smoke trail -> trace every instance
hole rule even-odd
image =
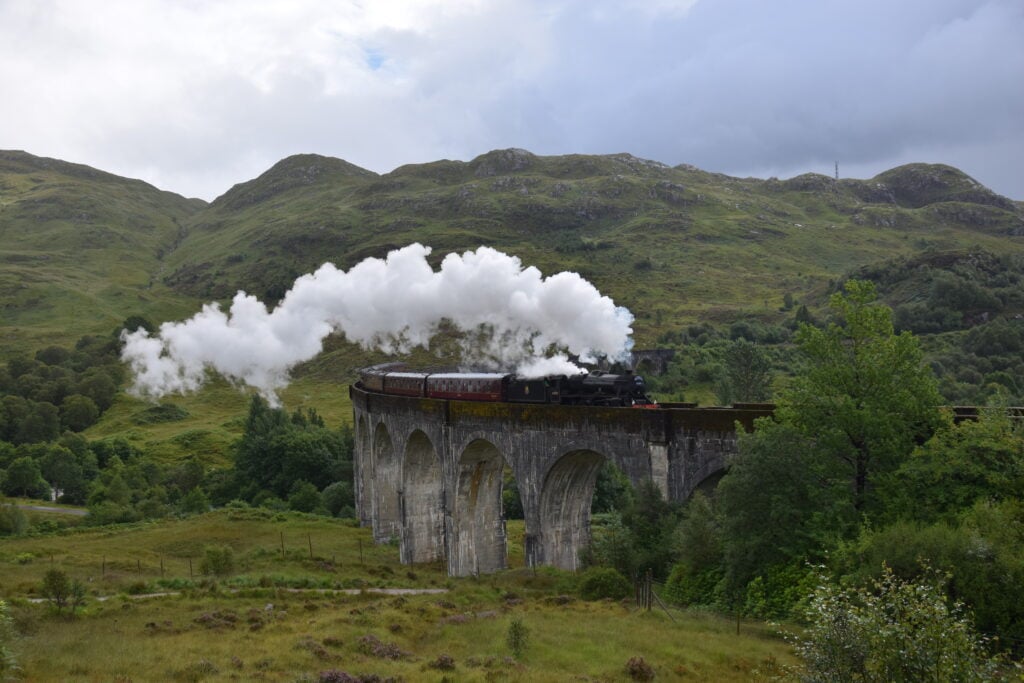
[[[426,262],[431,248],[413,244],[389,253],[385,259],[368,258],[344,272],[327,262],[312,274],[300,276],[273,312],[251,295],[238,291],[227,314],[215,303],[204,305],[200,313],[185,321],[164,323],[155,337],[142,330],[122,334],[125,344],[122,356],[136,376],[131,393],[150,398],[198,389],[211,369],[232,381],[250,385],[272,400],[287,383],[289,369],[321,352],[324,337],[338,330],[354,343],[392,353],[427,345],[443,321],[448,321],[468,336],[467,358],[518,371],[526,375],[579,372],[565,354],[575,354],[586,362],[599,355],[620,358],[630,349],[633,316],[576,273],[564,272],[545,278],[536,267],[523,268],[520,259],[485,246],[461,255],[448,253],[437,272]]]

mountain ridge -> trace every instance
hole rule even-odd
[[[720,320],[738,316],[773,317],[784,292],[807,298],[820,297],[843,274],[881,259],[977,246],[994,251],[1024,249],[1024,205],[993,193],[956,168],[939,164],[906,164],[866,180],[839,179],[809,172],[787,179],[735,178],[682,164],[672,167],[628,154],[540,156],[515,148],[486,152],[469,161],[442,160],[402,166],[381,175],[334,157],[307,153],[284,158],[253,179],[239,183],[208,204],[86,166],[14,151],[0,152],[0,264],[0,302],[12,340],[68,335],[50,324],[36,329],[50,314],[57,321],[73,312],[87,318],[86,331],[106,330],[128,315],[143,314],[159,321],[187,315],[205,301],[226,299],[242,288],[274,304],[297,276],[331,260],[342,268],[417,240],[434,248],[434,258],[486,244],[517,255],[546,274],[574,269],[638,315],[638,335],[649,340],[674,320]]]

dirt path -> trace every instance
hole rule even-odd
[[[48,513],[66,514],[76,516],[87,516],[88,510],[76,508],[69,508],[22,504],[15,504],[15,507],[25,510]]]
[[[432,595],[448,593],[450,589],[440,588],[419,589],[409,588],[377,588],[355,589],[315,589],[287,588],[282,590],[291,593],[319,593],[344,594],[348,595],[371,594],[402,596],[407,595]],[[183,593],[176,591],[167,591],[123,596],[119,595],[90,596],[89,599],[102,602],[119,597],[125,597],[135,600],[178,596]],[[28,598],[27,601],[31,603],[40,603],[47,602],[47,598]],[[227,593],[237,593],[240,589],[229,589]]]

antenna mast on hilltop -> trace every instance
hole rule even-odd
[[[836,161],[835,164],[835,180],[839,181],[838,161]]]

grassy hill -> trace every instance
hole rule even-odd
[[[0,359],[50,344],[72,342],[85,333],[108,333],[129,315],[143,311],[154,317],[185,315],[194,305],[163,285],[159,276],[161,259],[175,249],[186,233],[185,222],[206,204],[163,191],[141,181],[119,177],[84,166],[13,151],[0,151],[0,338]]]
[[[338,519],[256,510],[222,510],[185,519],[6,540],[0,551],[0,597],[11,601],[18,628],[27,634],[15,643],[26,678],[33,681],[219,681],[242,680],[317,681],[322,671],[339,670],[371,680],[446,681],[564,681],[575,677],[606,681],[630,681],[625,665],[632,657],[643,657],[661,680],[746,681],[796,663],[789,645],[764,624],[744,623],[697,611],[638,611],[632,600],[587,602],[577,598],[578,576],[545,568],[538,571],[523,569],[522,522],[509,522],[511,571],[482,578],[450,579],[440,564],[409,567],[399,563],[397,546],[373,544],[370,532]],[[88,600],[75,617],[58,616],[49,604],[37,602],[42,575],[52,567],[87,585]],[[217,575],[203,574],[203,558],[208,547],[231,549],[232,566]],[[505,637],[512,619],[519,618],[528,630],[527,647],[514,659]],[[428,589],[444,593],[384,594],[380,589]]]
[[[926,304],[938,271],[960,268],[971,253],[1024,259],[1024,205],[996,195],[954,167],[910,163],[865,181],[808,174],[785,180],[739,179],[684,166],[672,167],[626,155],[544,157],[513,149],[490,152],[468,162],[446,161],[404,166],[381,176],[338,159],[309,154],[289,157],[208,204],[82,166],[17,152],[0,152],[0,361],[54,344],[71,345],[83,334],[111,334],[129,315],[143,315],[155,323],[186,318],[208,300],[225,300],[242,288],[272,303],[285,294],[295,277],[329,260],[343,268],[417,240],[434,248],[433,258],[486,244],[516,255],[547,273],[575,269],[636,315],[636,340],[644,348],[694,322],[725,326],[740,319],[776,324],[794,315],[781,309],[785,295],[814,309],[848,273],[883,273],[892,280],[882,289],[894,304]],[[189,417],[156,425],[138,417],[148,406],[123,396],[88,436],[124,435],[173,457],[198,448],[216,460],[235,431],[245,399],[220,384],[196,396],[172,399]],[[316,400],[332,418],[348,412],[343,388],[353,369],[378,357],[333,339],[327,353],[297,370],[298,383],[284,397],[289,408]],[[1024,312],[1024,303],[1011,301],[994,315],[1008,320]],[[997,261],[995,268],[1014,272],[1012,263]],[[999,286],[1014,288],[1015,274]]]
[[[732,178],[687,167],[672,168],[626,155],[539,157],[518,149],[491,152],[466,163],[449,161],[402,167],[379,177],[338,160],[310,155],[285,159],[254,181],[237,186],[188,220],[188,233],[167,263],[170,270],[163,283],[184,295],[224,299],[241,287],[270,300],[278,299],[296,277],[328,259],[343,267],[416,240],[433,246],[438,260],[447,252],[486,244],[515,254],[547,273],[575,269],[638,316],[637,334],[640,345],[650,344],[664,329],[695,320],[723,321],[746,315],[772,318],[786,291],[801,298],[821,294],[833,280],[854,269],[882,259],[931,251],[983,248],[999,253],[1024,251],[1024,214],[1018,205],[985,189],[960,171],[946,166],[914,164],[893,169],[867,181],[841,180],[810,174],[783,181]]]

